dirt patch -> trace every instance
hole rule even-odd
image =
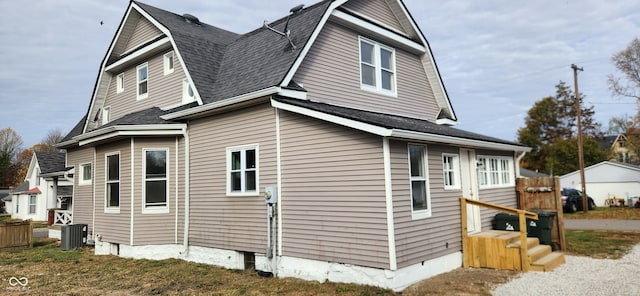
[[[481,268],[459,268],[450,272],[439,275],[420,282],[409,287],[403,291],[402,295],[487,295],[491,295],[491,290],[499,285],[507,282],[521,274],[519,271],[500,270]]]

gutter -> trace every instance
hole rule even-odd
[[[528,151],[521,151],[516,157],[515,170],[516,177],[520,177],[520,163]],[[531,149],[528,150],[531,151]]]

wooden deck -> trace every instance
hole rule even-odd
[[[564,263],[565,259],[562,252],[552,252],[551,246],[545,245],[540,245],[538,238],[526,238],[526,246],[527,260],[522,260],[521,253],[520,232],[493,230],[489,230],[467,236],[467,250],[464,254],[464,261],[471,267],[488,268],[525,271],[529,270],[536,271],[549,271]],[[526,262],[527,266],[522,266],[522,262]]]

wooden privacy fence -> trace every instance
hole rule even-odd
[[[33,243],[33,230],[32,225],[30,220],[25,221],[15,222],[8,222],[0,223],[0,250],[7,248],[28,247],[32,247]]]
[[[540,177],[536,178],[518,178],[516,181],[516,189],[518,196],[519,208],[527,211],[542,212],[552,212],[555,214],[551,232],[552,236],[551,239],[555,249],[566,250],[566,245],[564,232],[563,209],[561,197],[561,191],[560,182],[558,177]]]

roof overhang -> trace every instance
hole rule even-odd
[[[185,124],[156,124],[152,125],[133,125],[113,126],[97,130],[74,137],[73,139],[78,141],[79,145],[82,146],[97,142],[110,140],[119,137],[144,136],[164,136],[181,135],[186,131],[187,125]]]
[[[223,108],[238,104],[247,102],[258,98],[276,95],[299,99],[306,99],[307,94],[306,91],[289,89],[285,87],[275,86],[271,87],[219,101],[179,111],[163,115],[161,118],[165,120],[190,119],[206,116],[216,112]]]
[[[133,62],[165,49],[171,47],[171,41],[169,37],[164,37],[142,48],[138,49],[125,57],[105,67],[104,71],[115,71],[120,69]]]
[[[531,148],[522,146],[463,138],[400,129],[383,127],[342,117],[281,102],[271,99],[271,105],[275,108],[303,115],[322,120],[341,125],[384,137],[420,141],[457,145],[460,146],[486,149],[521,152],[530,152]]]

